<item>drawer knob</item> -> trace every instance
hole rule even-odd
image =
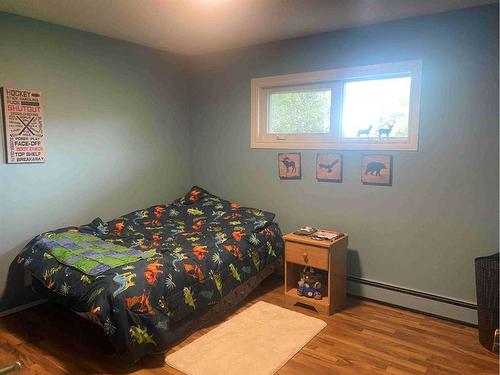
[[[305,261],[307,264],[308,260],[308,255],[305,251],[303,254],[304,263]]]

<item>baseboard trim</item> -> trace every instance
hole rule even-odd
[[[477,326],[477,305],[470,302],[451,298],[384,283],[362,278],[352,276],[348,276],[348,294],[382,302],[388,304],[402,307],[406,309],[444,318],[450,320],[461,322],[471,325]]]
[[[0,318],[16,313],[41,304],[46,302],[49,300],[43,299],[42,300],[38,300],[9,309],[0,312]]]
[[[477,326],[477,305],[469,302],[419,291],[366,279],[353,276],[348,276],[348,294],[377,301],[390,305],[397,306],[454,321],[461,322],[471,325]],[[38,300],[9,309],[0,312],[0,318],[38,305],[47,302],[47,299]]]

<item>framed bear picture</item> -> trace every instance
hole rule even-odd
[[[279,178],[287,180],[290,179],[301,179],[301,155],[299,151],[295,153],[278,153],[278,164]]]
[[[392,186],[392,155],[363,155],[362,159],[361,178],[361,182],[366,185]]]
[[[316,175],[317,181],[324,182],[334,182],[338,183],[342,182],[343,168],[342,161],[342,154],[328,153],[318,153],[316,160]]]

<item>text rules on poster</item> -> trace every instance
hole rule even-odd
[[[24,89],[18,89],[2,87],[1,91],[3,118],[5,133],[5,142],[7,163],[41,163],[45,162],[44,123],[43,119],[42,96],[41,92]]]

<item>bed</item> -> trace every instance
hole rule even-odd
[[[198,187],[193,187],[188,193],[168,206],[158,205],[135,211],[108,222],[97,218],[87,225],[63,228],[37,236],[24,248],[17,260],[33,277],[35,291],[67,308],[80,314],[100,325],[118,353],[125,354],[129,360],[135,361],[148,354],[165,350],[184,333],[190,324],[220,306],[229,297],[237,301],[262,280],[282,257],[283,244],[279,227],[274,221],[274,214],[262,210],[244,207],[213,195]],[[60,239],[63,235],[96,238],[104,245],[136,251],[142,256],[125,264],[96,272],[88,272],[62,261],[58,254],[47,250],[47,243]]]

